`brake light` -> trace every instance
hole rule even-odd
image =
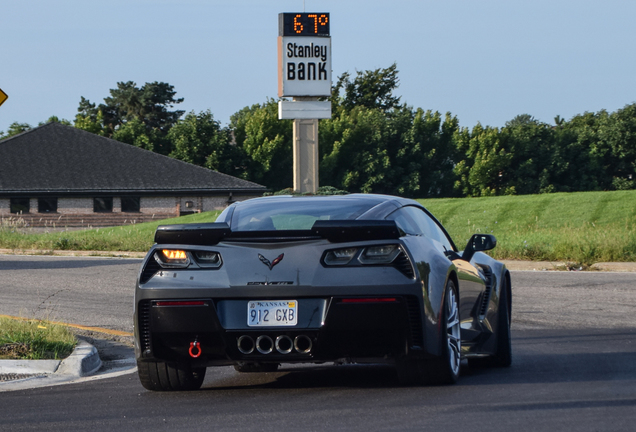
[[[190,264],[190,259],[186,251],[182,250],[163,249],[159,252],[158,250],[154,255],[155,259],[161,267],[168,268],[187,268]]]
[[[166,258],[170,260],[186,260],[187,258],[186,252],[183,250],[168,250],[164,249],[162,251]]]

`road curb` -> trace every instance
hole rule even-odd
[[[85,341],[80,340],[72,354],[61,362],[55,374],[78,376],[82,377],[90,375],[98,371],[102,364],[98,351],[94,346]]]
[[[137,259],[145,257],[147,252],[112,251],[85,251],[63,250],[47,250],[25,249],[0,249],[0,255],[24,255],[47,256],[65,256],[88,257],[119,258],[133,258]]]
[[[511,260],[500,260],[509,270],[540,271],[597,271],[620,272],[636,272],[636,262],[602,262],[596,263],[585,269],[572,263],[556,261],[533,261]]]
[[[91,375],[98,371],[102,365],[97,349],[92,345],[85,341],[80,340],[71,355],[63,360],[0,360],[0,374],[40,375],[45,374],[62,375],[74,377],[82,377]]]

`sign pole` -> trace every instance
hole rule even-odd
[[[304,119],[296,118],[293,123],[293,188],[295,192],[303,194],[316,194],[319,187],[319,163],[318,140],[318,119]],[[305,100],[317,100],[317,98],[307,97],[305,98],[294,98],[294,102],[300,99]]]

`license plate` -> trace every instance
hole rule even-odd
[[[278,300],[264,301],[248,301],[247,320],[248,326],[260,327],[273,326],[295,326],[297,323],[297,300]]]

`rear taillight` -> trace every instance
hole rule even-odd
[[[190,260],[186,251],[182,250],[164,249],[156,251],[154,255],[155,259],[160,265],[161,267],[170,268],[187,268],[190,264]]]

